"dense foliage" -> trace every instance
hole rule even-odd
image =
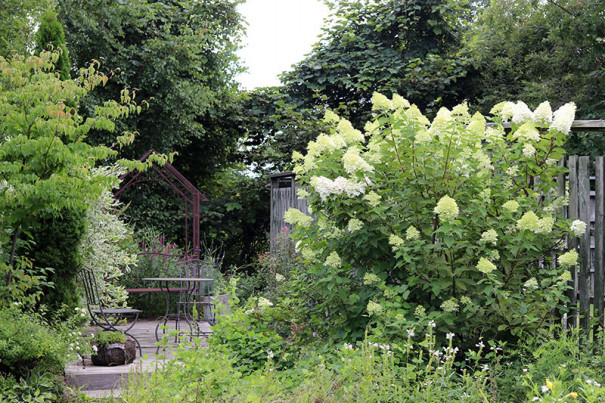
[[[297,64],[292,72],[285,73],[282,78],[287,92],[297,104],[326,106],[347,118],[355,125],[368,119],[371,107],[370,99],[374,91],[380,91],[388,94],[399,93],[425,109],[429,107],[436,111],[440,105],[452,106],[468,95],[463,83],[468,70],[463,59],[457,54],[463,25],[470,13],[466,2],[446,0],[424,0],[402,1],[391,0],[371,1],[356,1],[342,0],[333,3],[332,13],[326,22],[324,32],[320,41],[303,61]]]
[[[458,335],[452,334],[444,345],[435,341],[433,327],[415,329],[424,336],[416,338],[413,329],[408,329],[408,339],[403,344],[382,344],[368,340],[355,344],[324,345],[313,348],[305,347],[296,351],[296,360],[292,368],[285,366],[281,357],[272,350],[256,351],[256,356],[264,356],[264,365],[228,354],[236,344],[228,344],[203,349],[199,344],[182,345],[175,354],[174,359],[168,360],[154,372],[130,376],[128,385],[120,394],[125,401],[150,402],[179,401],[273,401],[304,402],[308,401],[429,402],[441,402],[447,400],[463,402],[534,401],[571,401],[576,398],[600,402],[605,396],[602,357],[581,348],[577,333],[570,333],[544,341],[528,341],[517,349],[504,348],[491,341],[479,344],[464,357],[458,356]],[[251,327],[246,320],[245,332],[263,339],[259,328]]]
[[[571,100],[578,106],[577,117],[583,119],[602,118],[605,111],[605,102],[602,98],[604,87],[605,69],[603,65],[605,34],[605,7],[601,1],[558,1],[556,5],[551,2],[503,0],[495,0],[480,15],[471,29],[463,49],[469,54],[478,73],[478,86],[477,103],[485,113],[494,103],[502,99],[523,99],[534,108],[544,99],[549,99],[556,107]]]
[[[46,9],[49,0],[2,0],[0,8],[0,56],[7,57],[13,54],[19,54],[23,55],[29,53],[35,46],[35,26],[40,20],[40,16]]]
[[[83,263],[93,271],[100,296],[106,307],[122,307],[126,305],[128,296],[119,280],[122,278],[123,274],[134,270],[137,262],[137,253],[138,249],[135,243],[132,228],[122,220],[124,207],[118,200],[114,199],[110,190],[106,190],[95,200],[90,202],[90,207],[86,213],[86,232],[79,247],[76,251],[81,255]],[[117,177],[120,171],[114,167],[105,167],[94,170],[96,175],[101,175]]]
[[[365,125],[365,135],[330,111],[325,116],[334,125],[330,135],[323,134],[309,144],[306,156],[294,155],[299,164],[295,169],[310,205],[311,216],[292,208],[286,213],[285,220],[296,225],[294,237],[307,265],[293,288],[297,290],[301,310],[315,330],[340,338],[360,339],[369,323],[389,339],[400,338],[404,329],[415,324],[436,323],[439,334],[455,331],[462,334],[463,341],[473,345],[480,337],[514,339],[537,332],[549,321],[554,307],[560,307],[570,275],[567,268],[576,264],[577,251],[565,252],[565,236],[583,236],[587,224],[577,221],[572,225],[561,216],[560,209],[566,202],[565,196],[551,197],[556,191],[555,177],[563,171],[556,163],[564,154],[563,145],[574,117],[575,105],[567,104],[553,114],[547,101],[533,112],[523,103],[500,102],[492,111],[494,126],[485,129],[486,119],[480,113],[470,116],[466,103],[449,110],[443,107],[431,123],[416,107],[397,95],[391,100],[377,93],[372,98],[375,117]],[[502,123],[511,121],[512,131],[505,133]]]

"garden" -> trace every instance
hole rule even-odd
[[[144,277],[180,277],[189,261],[203,262],[214,302],[228,294],[228,307],[213,302],[211,335],[178,344],[170,355],[156,354],[154,371],[131,372],[107,401],[141,402],[204,401],[469,401],[601,401],[605,399],[603,226],[605,192],[604,85],[605,6],[597,1],[528,2],[519,0],[465,1],[334,1],[320,41],[303,60],[281,76],[283,86],[246,91],[233,78],[242,67],[235,52],[246,29],[235,0],[164,2],[141,0],[100,5],[89,0],[9,0],[0,11],[0,297],[0,400],[13,402],[94,401],[84,391],[66,383],[65,366],[98,354],[107,345],[131,343],[120,332],[91,333],[86,294],[78,273],[84,264],[93,274],[103,305],[118,310],[133,308],[151,319],[163,315],[163,294],[150,292]],[[161,178],[168,165],[205,196],[192,208],[186,196],[160,180],[134,181],[128,192],[118,192],[130,172]],[[291,199],[305,202],[275,213],[275,190],[267,188],[268,175],[291,171],[297,185],[286,189]],[[271,240],[269,225],[282,229]]]

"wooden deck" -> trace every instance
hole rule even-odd
[[[141,319],[137,323],[129,332],[138,340],[141,345],[143,357],[137,357],[132,364],[110,367],[94,366],[88,357],[82,361],[76,361],[69,364],[65,370],[66,381],[74,387],[90,392],[90,397],[110,396],[113,391],[114,396],[119,395],[119,385],[126,379],[131,371],[153,371],[157,363],[165,359],[171,359],[177,344],[174,337],[169,337],[167,341],[166,350],[160,349],[159,354],[156,354],[157,345],[155,332],[158,321]],[[200,322],[200,328],[204,335],[212,333],[208,322]],[[168,321],[166,334],[176,329],[175,321]],[[203,345],[207,345],[205,340],[207,336],[201,336]],[[188,331],[189,327],[185,324],[183,331]],[[97,331],[93,326],[90,333]],[[189,340],[189,337],[184,337],[183,340]]]

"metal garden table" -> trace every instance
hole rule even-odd
[[[176,322],[176,329],[180,332],[180,323],[183,319],[187,324],[189,328],[191,337],[193,336],[193,323],[195,323],[196,330],[195,335],[199,336],[199,326],[196,320],[189,313],[190,300],[199,283],[209,283],[215,279],[194,277],[152,277],[150,278],[144,278],[141,280],[152,282],[158,282],[160,289],[164,293],[166,302],[166,310],[164,316],[159,320],[155,330],[156,341],[162,341],[159,332],[160,324],[166,325],[171,315],[170,293],[184,293],[185,301],[181,316],[181,308],[178,303],[173,316]],[[162,328],[162,337],[166,334],[166,329]],[[175,337],[175,342],[179,342],[179,333]],[[159,352],[159,344],[155,352]],[[170,284],[177,284],[171,288]]]

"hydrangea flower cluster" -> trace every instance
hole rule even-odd
[[[443,221],[452,221],[457,217],[459,213],[459,209],[457,204],[455,200],[445,194],[439,201],[433,211],[440,216],[438,217]]]
[[[586,223],[580,220],[574,220],[572,223],[570,230],[577,237],[581,237],[586,231]]]

